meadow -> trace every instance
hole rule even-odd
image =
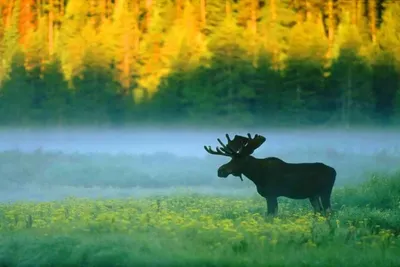
[[[400,262],[400,174],[389,177],[373,177],[357,188],[351,187],[336,189],[334,195],[334,215],[329,219],[311,214],[307,201],[290,201],[283,198],[280,202],[280,215],[275,218],[264,217],[265,203],[256,196],[239,197],[229,196],[207,196],[195,194],[138,198],[97,200],[80,198],[70,198],[58,201],[9,203],[0,205],[0,258],[1,266],[378,266],[398,266]]]
[[[218,180],[215,169],[228,159],[208,156],[202,157],[157,152],[146,154],[91,152],[68,153],[38,149],[30,151],[10,150],[0,152],[0,266],[361,266],[400,266],[400,156],[396,151],[383,149],[370,154],[355,151],[334,149],[329,145],[314,148],[299,148],[283,150],[275,155],[290,161],[324,161],[338,169],[338,176],[332,199],[334,213],[330,219],[314,214],[308,201],[295,201],[283,198],[279,199],[279,216],[272,218],[265,217],[266,201],[256,194],[254,187],[250,182],[232,178]]]

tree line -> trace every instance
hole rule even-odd
[[[361,124],[399,125],[400,121],[400,36],[400,2],[384,0],[144,0],[10,0],[0,2],[0,124],[5,125],[77,125],[81,124],[104,125],[122,125],[142,123],[179,123],[246,125],[344,125],[348,127]]]

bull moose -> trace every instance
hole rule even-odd
[[[203,146],[209,154],[225,156],[232,158],[229,162],[218,168],[218,177],[225,178],[231,175],[238,177],[243,181],[242,174],[249,179],[255,184],[258,194],[265,198],[267,203],[267,215],[275,215],[278,213],[278,203],[277,198],[281,196],[293,199],[309,199],[314,211],[327,213],[331,211],[331,204],[330,202],[332,190],[336,179],[336,169],[319,162],[311,163],[288,163],[276,157],[258,158],[253,157],[251,154],[265,142],[266,138],[257,134],[252,138],[249,133],[247,137],[236,135],[232,141],[227,133],[226,136],[228,142],[225,146],[219,138],[217,140],[221,145],[221,147],[217,147],[215,152],[210,146]]]

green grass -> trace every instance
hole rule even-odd
[[[357,247],[343,243],[330,243],[314,248],[298,247],[294,246],[254,247],[250,245],[246,251],[237,251],[228,248],[224,250],[213,250],[197,245],[195,241],[185,240],[174,240],[152,235],[142,235],[128,236],[120,234],[112,234],[92,235],[86,234],[58,235],[39,237],[26,233],[20,233],[9,236],[2,236],[2,240],[0,247],[0,258],[1,266],[129,266],[396,266],[400,264],[398,248],[367,247]]]
[[[400,266],[400,173],[390,176],[373,177],[358,186],[337,187],[334,191],[333,200],[334,214],[329,224],[321,218],[312,216],[309,212],[311,208],[308,202],[280,199],[280,215],[275,219],[262,217],[266,208],[265,201],[257,195],[241,198],[233,196],[207,196],[198,194],[130,199],[97,200],[72,198],[59,201],[39,203],[22,202],[0,205],[0,266],[206,266]]]

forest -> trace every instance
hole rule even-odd
[[[376,0],[128,0],[0,0],[0,123],[4,126],[41,126],[102,125],[119,126],[152,123],[209,125],[320,126],[338,125],[348,127],[363,125],[396,126],[400,125],[400,1]]]

